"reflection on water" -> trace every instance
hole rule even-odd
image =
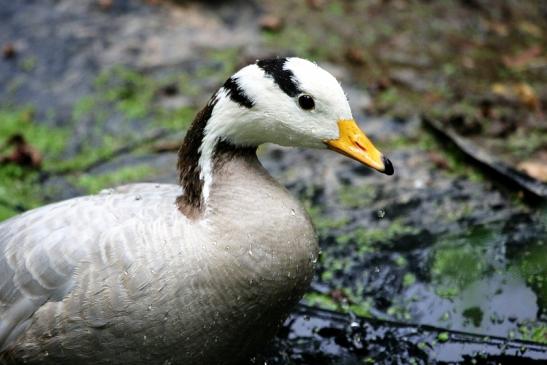
[[[433,293],[430,286],[424,285],[418,285],[406,294],[411,295],[416,295],[422,299],[416,304],[419,322],[434,325],[440,325],[451,329],[484,334],[507,336],[515,327],[515,322],[530,320],[535,320],[538,308],[535,293],[525,285],[525,281],[518,277],[510,275],[505,276],[496,273],[487,277],[474,281],[451,299],[441,298]]]
[[[545,318],[546,289],[543,285],[547,270],[547,252],[543,235],[531,237],[525,242],[510,242],[508,235],[502,232],[503,225],[499,224],[492,227],[474,227],[464,234],[448,235],[437,240],[432,251],[431,276],[431,283],[421,283],[409,289],[403,296],[421,298],[409,307],[420,323],[441,324],[452,329],[492,335],[511,336],[524,325],[531,324],[536,328],[545,328],[545,323],[540,320]],[[517,250],[510,245],[519,245]]]

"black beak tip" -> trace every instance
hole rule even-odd
[[[387,175],[392,175],[394,174],[394,170],[393,166],[391,162],[388,158],[384,157],[383,156],[384,169],[383,173],[384,173]]]

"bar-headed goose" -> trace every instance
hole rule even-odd
[[[354,121],[346,97],[335,78],[312,62],[297,58],[280,58],[259,61],[242,69],[227,80],[193,122],[179,152],[180,185],[138,184],[107,190],[97,195],[80,197],[35,209],[0,223],[0,360],[47,364],[71,363],[84,364],[238,364],[271,337],[309,285],[318,253],[316,238],[308,216],[300,204],[262,168],[255,154],[257,146],[264,143],[334,150],[387,174],[393,174],[392,165],[372,144]]]

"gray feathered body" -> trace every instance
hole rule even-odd
[[[35,209],[0,224],[0,363],[12,361],[47,364],[72,363],[87,364],[144,363],[217,364],[237,363],[250,354],[273,334],[309,285],[317,255],[317,243],[311,223],[301,205],[267,174],[255,158],[234,159],[223,164],[215,177],[206,211],[200,218],[189,219],[178,210],[175,202],[181,187],[174,185],[138,184],[105,191],[97,195],[77,198]]]

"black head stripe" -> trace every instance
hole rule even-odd
[[[252,100],[247,96],[241,87],[238,83],[237,79],[233,77],[230,77],[223,86],[229,96],[230,96],[231,100],[247,108],[252,108],[254,104]]]
[[[283,68],[286,62],[287,62],[287,58],[275,58],[273,59],[267,59],[258,61],[257,64],[269,77],[273,78],[274,82],[278,85],[280,89],[288,95],[292,97],[296,96],[301,93],[299,86],[292,71]]]

